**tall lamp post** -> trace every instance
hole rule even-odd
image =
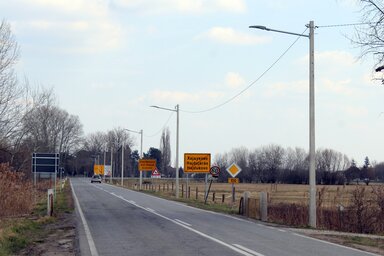
[[[143,156],[143,132],[142,128],[140,131],[137,131],[126,129],[123,130],[127,130],[127,131],[135,133],[140,134],[141,138],[140,154],[140,157],[142,160]],[[141,191],[142,188],[142,173],[143,172],[139,171],[140,175],[140,183],[139,187]]]
[[[176,138],[176,167],[176,190],[175,194],[176,198],[179,198],[179,105],[177,104],[174,109],[165,108],[157,106],[151,106],[151,107],[164,110],[175,112],[177,113],[177,117]]]
[[[307,35],[278,30],[268,28],[264,26],[257,25],[248,27],[258,29],[275,32],[293,35],[305,37],[309,38],[309,135],[310,139],[309,144],[309,156],[310,160],[309,177],[310,190],[309,207],[309,226],[316,228],[316,183],[315,160],[315,111],[314,72],[314,22],[310,21],[307,27],[309,27],[309,34]]]

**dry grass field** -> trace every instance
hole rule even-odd
[[[317,185],[317,220],[319,228],[350,232],[384,234],[384,184],[373,184],[368,186],[362,183],[358,185],[335,186],[337,185]],[[309,185],[271,184],[235,184],[235,203],[232,202],[232,185],[227,183],[221,183],[213,182],[210,191],[207,201],[208,205],[219,205],[224,206],[234,211],[238,211],[244,192],[249,192],[248,210],[242,214],[252,218],[260,219],[260,214],[259,203],[260,192],[267,192],[268,206],[268,221],[293,226],[307,226],[308,220]],[[185,179],[180,179],[179,196],[185,200],[192,200],[196,203],[204,201],[205,182],[189,179],[189,189],[187,189],[187,184]],[[172,198],[175,193],[175,185],[173,179],[144,179],[143,190]],[[124,186],[135,190],[139,189],[139,179],[124,179]],[[114,184],[121,185],[121,179],[113,179]]]

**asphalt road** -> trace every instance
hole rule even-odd
[[[79,246],[81,255],[117,255],[149,255],[178,256],[182,255],[193,256],[202,255],[213,256],[217,255],[224,256],[234,255],[255,256],[289,256],[312,255],[339,256],[376,255],[304,236],[287,229],[272,227],[252,221],[190,207],[183,204],[158,198],[134,191],[105,184],[91,184],[89,179],[78,178],[71,179],[75,200],[78,223]]]

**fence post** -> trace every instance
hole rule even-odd
[[[48,216],[52,216],[53,214],[53,198],[54,190],[52,189],[48,189],[48,193],[47,208],[47,214]]]
[[[174,189],[174,187],[173,189],[174,185],[172,181],[171,188],[172,192]]]
[[[181,196],[183,199],[184,195],[184,184],[182,184],[182,194]]]
[[[243,205],[244,209],[243,207],[243,212],[248,218],[249,214],[248,212],[249,204],[248,200],[249,198],[250,192],[246,191],[245,193],[244,191],[243,199],[244,197]]]
[[[222,194],[222,203],[224,203],[225,199],[225,194]]]
[[[263,221],[267,221],[268,217],[268,206],[267,193],[265,192],[260,192],[260,210],[261,220]]]
[[[196,201],[198,198],[198,187],[196,185]]]
[[[213,202],[215,202],[215,192],[213,192]]]
[[[186,197],[190,198],[190,185],[188,188],[188,196]]]

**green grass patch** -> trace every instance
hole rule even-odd
[[[361,237],[356,236],[352,237],[348,237],[346,240],[347,243],[359,244],[360,245],[373,247],[377,247],[383,249],[384,249],[384,239],[380,239],[367,237]]]
[[[3,230],[2,238],[0,240],[0,255],[2,256],[14,254],[23,249],[31,243],[33,242],[36,237],[41,235],[45,232],[42,228],[44,222],[33,219],[14,219],[10,225]]]

